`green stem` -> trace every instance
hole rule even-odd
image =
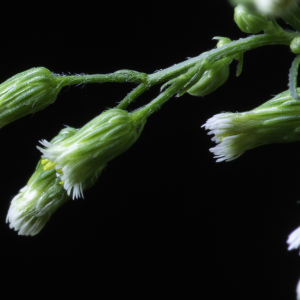
[[[132,112],[132,117],[135,123],[136,127],[140,126],[150,115],[158,109],[168,100],[176,93],[178,92],[188,80],[188,78],[186,78],[178,81],[172,85],[166,90],[158,95],[156,98],[146,105]]]
[[[206,60],[210,63],[212,63],[217,60],[236,54],[240,52],[245,52],[262,46],[271,45],[290,45],[291,41],[296,37],[300,37],[300,34],[296,32],[290,32],[283,31],[273,34],[264,34],[251,36],[247,38],[238,40],[227,44],[219,48],[211,50],[207,56]]]
[[[205,52],[198,56],[170,67],[159,72],[150,75],[129,70],[121,70],[110,74],[84,75],[61,76],[57,75],[56,79],[60,87],[68,85],[91,83],[118,82],[129,82],[141,84],[130,93],[118,104],[118,108],[124,109],[138,97],[147,90],[153,86],[184,75],[186,76],[178,80],[178,84],[173,84],[172,89],[168,89],[168,93],[163,93],[161,98],[159,95],[154,101],[158,101],[163,103],[169,99],[165,100],[167,94],[171,97],[182,90],[182,94],[194,83],[201,77],[207,67],[215,61],[238,53],[247,51],[261,46],[278,44],[289,45],[294,37],[300,36],[299,33],[286,32],[282,30],[273,34],[264,34],[252,36],[232,42],[213,50]],[[183,89],[185,83],[189,84]],[[162,106],[159,103],[158,107]],[[153,106],[151,110],[153,113]]]
[[[138,97],[144,92],[148,89],[148,86],[144,83],[142,83],[139,85],[123,99],[115,108],[126,109],[129,104],[135,99]]]
[[[290,32],[283,31],[273,34],[265,34],[250,36],[250,37],[231,42],[221,47],[205,52],[198,56],[190,59],[189,60],[173,66],[159,72],[152,74],[148,76],[148,85],[152,86],[163,82],[171,79],[181,74],[186,71],[197,63],[202,59],[206,59],[209,63],[213,63],[215,61],[241,52],[245,52],[262,46],[271,45],[289,45],[293,38],[300,36],[300,34],[295,32]]]
[[[145,82],[148,76],[147,74],[129,70],[122,70],[109,74],[84,75],[59,76],[59,75],[56,76],[56,80],[61,86],[61,87],[69,85],[83,84],[90,83],[94,83],[117,82],[123,82],[140,83]]]
[[[218,60],[227,57],[259,47],[269,45],[289,45],[294,38],[300,35],[299,33],[288,32],[284,31],[280,31],[273,34],[264,34],[252,36],[229,43],[223,46],[204,53],[190,60],[153,74],[149,75],[147,79],[147,83],[144,90],[138,90],[144,92],[146,88],[149,88],[164,81],[169,80],[181,74],[167,90],[162,93],[148,104],[141,108],[133,112],[133,117],[136,121],[139,124],[159,108],[175,94],[180,92],[189,81],[195,79],[199,74],[203,74],[203,66],[209,65]],[[119,105],[119,107],[126,107],[131,103],[131,99],[137,98],[132,96],[129,100],[128,95]],[[126,105],[122,104],[126,98]],[[198,64],[196,68],[191,68]],[[142,93],[138,93],[139,96]],[[132,92],[136,93],[135,90]]]
[[[281,15],[279,16],[283,19],[289,24],[296,30],[299,32],[300,32],[300,10],[299,6],[295,3],[292,8],[288,11],[284,13]]]

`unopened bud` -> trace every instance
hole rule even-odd
[[[229,76],[229,71],[228,60],[223,60],[223,59],[213,63],[209,69],[205,71],[203,75],[197,83],[188,90],[188,93],[191,95],[201,97],[199,96],[204,96],[214,91],[220,86],[224,84],[227,80]]]
[[[47,69],[43,67],[34,68],[18,74],[3,82],[0,86],[0,128],[11,122],[12,122],[26,115],[39,111],[55,101],[58,93],[61,89],[60,82],[56,80],[54,75]]]
[[[239,5],[235,7],[234,19],[239,28],[244,32],[247,33],[255,34],[265,29],[267,24],[268,20],[267,16],[263,15],[248,8],[247,6],[243,5]]]
[[[290,45],[290,47],[291,51],[295,54],[300,54],[300,37],[297,37],[293,39]]]

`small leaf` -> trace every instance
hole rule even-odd
[[[239,56],[237,69],[236,74],[237,77],[240,76],[241,72],[242,72],[243,64],[243,60],[244,56],[243,53],[240,53]]]
[[[160,91],[161,93],[166,87],[167,89],[167,86],[171,85],[177,81],[179,79],[177,78],[173,78],[175,79],[170,80],[161,86]]]
[[[288,87],[289,85],[289,90],[292,96],[295,100],[299,100],[299,96],[298,96],[296,88],[297,88],[298,66],[299,68],[300,59],[300,55],[297,55],[295,58],[289,71],[289,80]]]
[[[194,84],[198,82],[198,81],[202,76],[207,69],[207,62],[203,61],[199,61],[194,67],[190,69],[191,71],[190,73],[190,71],[185,74],[186,75],[190,77],[190,79],[184,87],[177,95],[177,97],[179,97],[186,93]]]

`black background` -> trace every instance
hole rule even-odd
[[[29,290],[43,286],[49,293],[61,287],[71,293],[78,290],[96,291],[102,297],[108,280],[115,286],[111,293],[125,285],[124,295],[133,295],[142,287],[141,299],[171,279],[173,283],[165,292],[182,288],[184,279],[189,279],[190,286],[186,291],[196,291],[197,299],[206,298],[205,294],[210,293],[209,299],[294,299],[296,284],[298,280],[300,260],[297,251],[288,252],[286,242],[288,234],[300,225],[299,152],[299,143],[266,146],[249,151],[235,161],[216,163],[208,149],[214,146],[201,126],[209,118],[222,111],[244,111],[254,108],[287,88],[288,74],[293,55],[287,46],[271,46],[246,53],[242,76],[235,78],[236,60],[232,64],[228,82],[210,95],[200,99],[189,95],[171,99],[157,112],[150,117],[138,142],[127,152],[110,162],[94,187],[85,193],[85,199],[70,201],[56,212],[42,231],[35,237],[22,237],[8,227],[5,220],[10,201],[26,183],[33,171],[40,155],[36,147],[40,138],[49,140],[57,134],[64,124],[78,128],[99,114],[108,107],[113,107],[134,88],[135,84],[94,84],[63,89],[54,104],[34,115],[25,117],[1,129],[1,198],[0,217],[2,270],[13,285],[25,284]],[[173,65],[215,47],[214,36],[225,36],[234,39],[247,36],[236,27],[233,21],[233,8],[225,1],[199,1],[197,5],[143,3],[136,5],[131,2],[112,2],[99,7],[87,3],[65,7],[18,7],[19,14],[4,24],[1,39],[2,58],[0,77],[1,82],[17,73],[33,67],[43,66],[56,73],[107,73],[122,69],[129,69],[150,73]],[[136,100],[128,109],[135,109],[145,104],[158,95],[160,87],[155,87]]]

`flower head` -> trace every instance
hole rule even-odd
[[[25,187],[20,190],[18,195],[15,196],[12,201],[7,215],[6,222],[11,224],[9,226],[17,231],[19,235],[36,235],[44,226],[49,219],[53,212],[70,198],[60,183],[60,179],[56,177],[55,170],[45,171],[43,170],[43,166],[40,161],[35,172]]]
[[[55,167],[63,183],[68,195],[72,195],[73,198],[83,197],[83,191],[91,179],[95,177],[95,174],[104,168],[107,162],[127,150],[138,138],[143,126],[137,126],[132,118],[130,113],[120,109],[111,109],[104,112],[88,123],[72,136],[55,144],[47,142],[45,139],[40,143],[46,148],[36,147],[43,153],[43,158],[47,160],[47,165],[51,168]]]
[[[217,162],[234,160],[243,154],[247,150],[263,145],[274,143],[281,143],[292,142],[300,140],[300,101],[293,99],[288,90],[280,94],[253,110],[241,113],[224,113],[218,114],[209,119],[202,127],[209,130],[209,135],[215,135],[211,140],[219,144],[209,150],[217,157]]]
[[[14,228],[18,233],[20,235],[35,235],[42,229],[54,211],[69,199],[69,197],[61,184],[60,178],[56,176],[56,172],[54,169],[45,171],[41,160],[40,160],[34,173],[29,180],[26,186],[19,191],[19,194],[14,197],[12,201],[7,215],[6,222],[10,224],[10,228]],[[60,131],[60,132],[51,142],[54,144],[73,135],[78,131],[74,128],[68,127]]]

